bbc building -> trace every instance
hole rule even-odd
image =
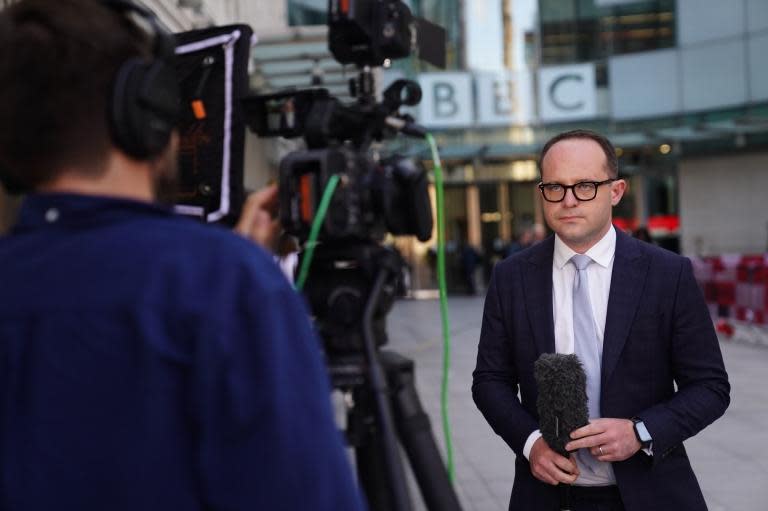
[[[437,137],[446,174],[446,232],[450,250],[467,241],[485,255],[486,271],[511,241],[535,224],[542,224],[536,157],[545,140],[558,132],[587,127],[608,135],[620,153],[620,174],[630,183],[629,192],[614,212],[617,225],[626,230],[646,226],[656,243],[689,256],[768,251],[768,212],[763,195],[768,186],[768,67],[763,64],[768,50],[768,2],[762,0],[447,0],[439,2],[409,0],[413,12],[447,28],[447,69],[439,70],[413,59],[398,61],[380,75],[383,85],[401,76],[417,80],[423,88],[423,101],[410,112]],[[254,92],[273,92],[288,87],[322,86],[348,101],[346,81],[355,71],[341,68],[327,51],[326,0],[286,0],[274,3],[239,0],[142,0],[173,31],[238,21],[251,24],[259,40],[253,49],[251,86]],[[246,187],[257,188],[275,175],[280,158],[296,145],[285,141],[261,140],[249,135],[246,151]],[[429,244],[395,240],[413,268],[412,287],[434,288],[434,276],[427,263],[435,238]],[[390,147],[422,159],[429,168],[432,156],[423,143],[397,140]],[[0,194],[0,230],[7,227],[17,202]],[[529,26],[520,25],[522,4],[537,12]]]
[[[544,141],[558,132],[585,127],[606,134],[618,149],[621,176],[629,181],[629,192],[614,212],[616,226],[630,231],[645,226],[656,243],[689,256],[729,253],[761,253],[768,250],[768,211],[762,196],[768,185],[768,69],[763,63],[768,50],[768,2],[757,0],[668,0],[646,1],[608,0],[539,0],[537,22],[530,32],[511,37],[504,5],[497,6],[507,51],[514,40],[521,41],[524,64],[515,66],[505,54],[499,70],[477,70],[484,62],[468,62],[466,69],[423,73],[416,76],[425,93],[416,117],[438,135],[449,183],[446,202],[449,237],[465,237],[490,257],[532,224],[542,223],[536,157]]]

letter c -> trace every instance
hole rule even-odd
[[[550,84],[548,92],[550,100],[558,109],[568,111],[577,110],[583,107],[584,103],[584,100],[568,104],[557,99],[556,89],[566,81],[572,81],[583,82],[584,80],[582,76],[577,74],[566,74],[559,77]]]

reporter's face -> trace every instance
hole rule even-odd
[[[547,223],[571,249],[583,253],[603,237],[611,226],[612,216],[612,207],[619,202],[623,194],[626,184],[623,180],[617,180],[598,187],[597,194],[593,200],[586,201],[578,200],[573,194],[573,190],[569,189],[561,202],[543,202],[544,215]],[[546,154],[542,162],[542,182],[547,183],[558,183],[562,185],[571,185],[584,181],[600,182],[609,178],[605,153],[598,143],[590,139],[573,138],[562,140],[554,144]]]

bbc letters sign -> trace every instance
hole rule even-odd
[[[567,121],[594,118],[597,114],[597,108],[595,74],[595,66],[591,63],[543,68],[539,70],[538,96],[539,100],[539,114],[541,121],[548,122]]]
[[[429,128],[458,128],[523,124],[530,122],[532,100],[530,75],[526,73],[487,72],[476,74],[457,72],[427,73],[419,75],[418,79],[423,95],[419,108],[419,122]]]
[[[532,110],[531,82],[529,73],[483,73],[475,76],[475,80],[477,95],[477,124],[484,126],[522,125],[530,123]]]
[[[473,124],[474,113],[473,109],[472,78],[469,73],[447,73],[428,73],[419,75],[418,81],[422,89],[422,98],[419,111],[419,122],[429,128],[460,128],[469,126]]]

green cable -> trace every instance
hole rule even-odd
[[[451,348],[450,329],[448,315],[446,275],[445,268],[445,242],[444,197],[442,168],[435,139],[431,134],[427,134],[426,138],[430,146],[434,165],[435,177],[437,221],[437,266],[443,341],[443,372],[441,388],[441,409],[443,429],[445,438],[447,462],[447,468],[450,481],[453,483],[455,479],[451,433],[448,411],[448,390],[450,363]]]
[[[321,227],[330,205],[331,199],[339,181],[339,175],[335,174],[330,177],[326,186],[316,215],[311,226],[310,235],[305,247],[306,253],[302,259],[301,265],[298,278],[296,282],[296,289],[301,292],[309,273],[309,269]]]

